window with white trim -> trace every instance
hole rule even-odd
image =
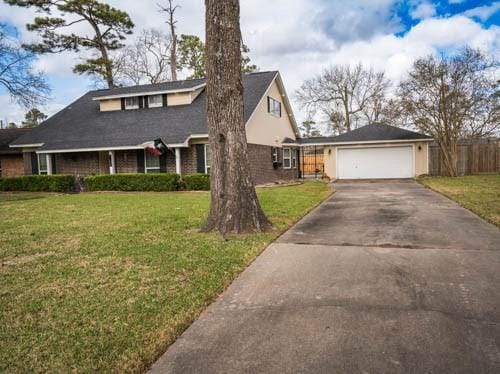
[[[38,154],[38,173],[42,175],[47,175],[48,173],[48,168],[47,155],[45,154]]]
[[[160,93],[160,95],[154,95],[148,96],[148,107],[152,108],[157,107],[162,107],[163,105],[163,97]]]
[[[291,167],[291,149],[289,148],[283,148],[283,168],[288,169],[292,168]]]
[[[279,162],[279,158],[278,149],[277,147],[272,147],[272,161],[273,163],[277,163]]]
[[[210,174],[211,162],[211,157],[210,148],[209,144],[205,144],[205,172],[206,174]]]
[[[291,164],[293,169],[296,169],[297,167],[297,149],[292,149],[292,155]]]
[[[160,172],[160,160],[159,156],[147,151],[145,153],[145,173],[156,173]]]
[[[126,97],[125,100],[125,109],[129,110],[130,109],[138,109],[139,107],[139,98],[137,97]]]
[[[268,112],[274,116],[280,118],[281,116],[281,103],[277,100],[269,96],[268,97]]]

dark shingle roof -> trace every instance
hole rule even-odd
[[[0,154],[11,154],[22,153],[22,149],[10,148],[9,145],[10,144],[23,135],[29,133],[34,129],[28,128],[16,128],[14,129],[0,129]]]
[[[89,92],[47,120],[41,125],[30,133],[15,141],[16,145],[45,143],[39,150],[79,149],[89,148],[135,146],[160,137],[166,144],[175,144],[184,143],[191,134],[207,134],[206,115],[206,94],[204,90],[191,105],[118,111],[101,112],[99,108],[99,102],[91,99],[101,96],[139,92],[163,90],[168,87],[179,86],[183,81],[161,84],[93,91]],[[244,117],[247,121],[278,72],[273,71],[245,75],[243,79],[244,91]],[[191,80],[186,82],[194,87],[201,84],[204,80]]]
[[[320,137],[302,138],[298,140],[298,144],[319,144],[340,143],[344,142],[349,143],[358,142],[360,143],[374,141],[410,140],[421,140],[432,139],[432,137],[415,132],[400,128],[383,124],[376,123],[367,125],[338,136],[330,137]]]

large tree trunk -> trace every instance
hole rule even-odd
[[[241,36],[239,20],[239,0],[205,0],[206,8],[206,78],[208,131],[211,155],[211,205],[209,215],[202,231],[217,231],[222,234],[256,232],[260,232],[270,229],[272,225],[261,209],[250,173],[247,151],[247,144],[243,114],[243,90],[241,72]]]

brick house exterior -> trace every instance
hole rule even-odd
[[[30,132],[32,130],[28,128],[16,128],[12,129],[0,129],[0,177],[12,177],[21,176],[25,174],[23,155],[22,149],[13,149],[9,147],[9,144],[18,138]]]
[[[81,176],[121,173],[164,172],[186,174],[209,172],[208,131],[206,125],[206,100],[205,83],[203,79],[197,79],[149,85],[91,91],[43,123],[31,134],[16,141],[10,146],[24,151],[24,174],[71,174]],[[299,177],[296,146],[284,144],[284,140],[295,140],[298,136],[297,126],[279,72],[263,72],[245,75],[243,79],[244,91],[244,114],[251,173],[256,184],[264,184],[295,179]]]

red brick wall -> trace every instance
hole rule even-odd
[[[256,185],[293,180],[298,178],[298,169],[284,169],[280,165],[276,170],[273,166],[271,151],[272,147],[263,145],[252,144],[248,144],[248,155],[252,177]],[[282,163],[282,149],[279,149],[279,159]]]
[[[181,148],[181,174],[191,174],[197,172],[196,153],[196,145],[192,145],[188,148]],[[175,151],[170,149],[167,153],[167,172],[172,173],[176,173],[175,158]]]
[[[1,172],[0,177],[13,177],[20,176],[24,175],[25,168],[24,167],[23,154],[16,154],[14,155],[0,155]]]
[[[137,166],[138,168],[137,161],[137,150],[127,150],[123,151],[115,151],[115,155],[116,173],[137,173],[138,171]]]
[[[99,174],[100,170],[99,165],[99,152],[80,152],[78,153],[64,153],[56,154],[56,174],[67,174],[85,176]]]

